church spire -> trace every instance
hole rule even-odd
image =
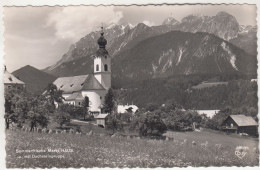
[[[101,35],[97,42],[99,46],[99,48],[105,48],[105,47],[107,43],[107,41],[104,37],[104,33],[103,26],[101,28],[101,34],[100,32]]]

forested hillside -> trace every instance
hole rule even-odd
[[[257,82],[250,82],[250,77],[246,76],[232,75],[220,76],[215,80],[227,82],[229,83],[226,85],[219,85],[208,88],[198,89],[192,89],[191,87],[198,84],[203,81],[209,80],[213,75],[196,75],[191,76],[176,76],[168,78],[155,79],[151,79],[143,81],[135,82],[130,82],[123,88],[117,90],[117,93],[119,101],[117,102],[124,104],[132,102],[140,107],[145,107],[150,104],[159,105],[170,103],[175,103],[181,106],[186,109],[221,109],[229,106],[234,108],[243,106],[253,107],[257,109]]]

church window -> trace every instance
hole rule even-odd
[[[108,65],[106,63],[104,66],[104,70],[107,71],[108,71]]]
[[[97,63],[96,67],[96,71],[99,71],[99,65]]]

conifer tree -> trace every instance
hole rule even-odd
[[[87,96],[86,95],[82,104],[83,108],[84,120],[86,119],[86,115],[88,114],[89,110],[89,97]]]
[[[112,89],[110,88],[108,91],[107,95],[106,93],[104,104],[103,111],[107,113],[112,113],[115,107],[115,99],[114,94]]]

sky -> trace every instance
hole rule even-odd
[[[76,42],[82,37],[93,31],[99,30],[102,23],[106,25],[113,23],[119,24],[128,23],[135,25],[142,22],[149,26],[156,25],[160,25],[165,18],[171,16],[180,21],[184,17],[190,14],[198,14],[210,16],[215,16],[219,11],[224,11],[236,17],[237,20],[240,25],[256,25],[256,5],[163,5],[157,6],[149,5],[147,6],[74,6],[62,7],[58,6],[52,7],[47,6],[39,7],[34,7],[30,6],[26,7],[4,7],[4,46],[5,44],[4,50],[5,54],[4,59],[8,71],[12,72],[26,65],[30,65],[39,69],[42,69],[54,64],[67,52],[71,44]]]

